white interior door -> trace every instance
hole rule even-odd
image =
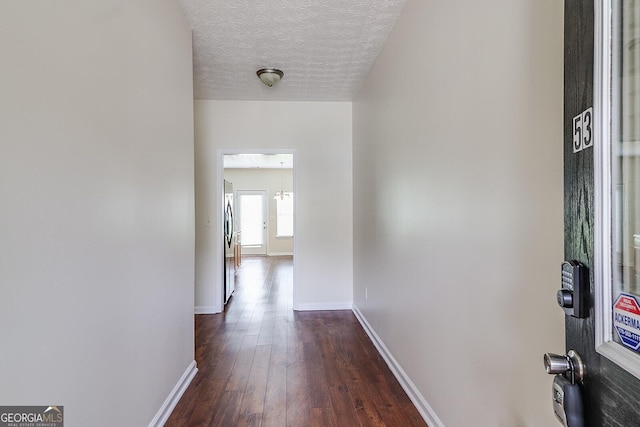
[[[238,199],[237,208],[237,213],[239,220],[239,228],[242,254],[251,255],[266,255],[267,251],[267,196],[266,191],[255,191],[237,190]]]

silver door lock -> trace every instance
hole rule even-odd
[[[546,353],[544,356],[544,363],[547,374],[567,374],[570,376],[573,383],[580,382],[584,379],[585,371],[585,367],[581,358],[574,350],[570,350],[566,355],[559,355],[551,353]]]
[[[544,354],[544,363],[547,374],[555,375],[552,391],[553,407],[555,415],[564,426],[569,427],[584,427],[584,415],[581,390],[578,383],[583,381],[585,374],[585,367],[580,356],[575,351],[571,350],[565,355],[560,355],[549,353]]]

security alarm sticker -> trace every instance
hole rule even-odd
[[[618,335],[623,345],[637,352],[640,347],[640,306],[636,297],[626,293],[621,293],[616,300],[613,307],[613,324]]]

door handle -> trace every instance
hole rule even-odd
[[[550,353],[544,354],[544,363],[547,374],[555,375],[552,388],[553,409],[556,416],[563,426],[570,427],[585,427],[582,393],[580,386],[576,381],[582,381],[585,374],[585,367],[580,356],[575,351],[571,350],[565,355],[561,355]]]
[[[580,356],[574,350],[570,350],[566,355],[561,355],[550,353],[546,353],[544,356],[544,365],[547,373],[552,375],[565,374],[569,375],[573,383],[577,381],[580,382],[584,379],[585,371],[585,366]]]
[[[550,353],[546,353],[544,356],[544,363],[545,369],[548,374],[563,374],[571,370],[571,364],[567,356]]]

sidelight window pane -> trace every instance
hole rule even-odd
[[[640,292],[640,1],[622,1],[614,1],[615,15],[613,36],[612,69],[612,104],[611,157],[612,179],[610,191],[612,199],[611,208],[611,249],[613,282],[611,292],[613,308],[612,318],[613,324],[613,340],[635,351],[640,350],[636,344],[639,332],[631,325],[635,318],[635,310]]]
[[[293,193],[285,192],[283,198],[276,198],[277,222],[277,237],[293,237]]]

